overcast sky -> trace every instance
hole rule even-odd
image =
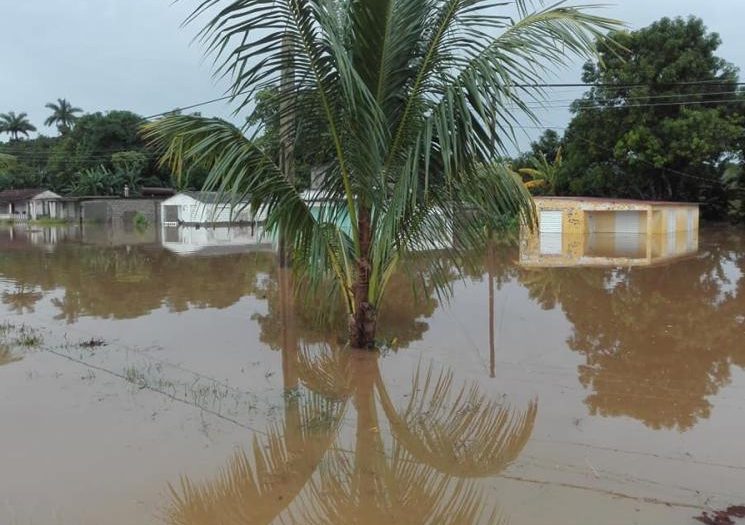
[[[126,108],[144,116],[224,95],[226,84],[213,80],[210,60],[204,58],[201,44],[191,41],[199,26],[181,27],[181,23],[197,0],[181,0],[174,3],[170,0],[0,0],[0,112],[12,111],[28,113],[32,122],[44,134],[55,134],[56,130],[44,127],[43,122],[49,113],[44,104],[62,97],[89,112]],[[741,68],[745,68],[745,33],[741,30],[745,16],[745,0],[618,0],[615,4],[600,11],[604,15],[624,20],[631,29],[643,27],[663,16],[700,16],[710,31],[719,32],[723,42],[718,54]],[[566,109],[551,109],[539,112],[543,123],[548,126],[564,126],[570,117]],[[581,65],[578,61],[571,69],[548,81],[579,82]],[[229,117],[230,109],[225,104],[217,103],[200,109],[204,114]],[[558,88],[550,94],[550,99],[573,99],[581,94],[581,90]]]

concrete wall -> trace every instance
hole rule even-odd
[[[107,200],[95,200],[85,201],[81,203],[83,220],[86,221],[120,225],[131,225],[135,217],[138,213],[142,215],[152,224],[159,222],[160,218],[160,200],[150,199],[111,199]]]

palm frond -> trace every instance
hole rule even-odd
[[[391,456],[387,457],[379,450],[356,451],[371,456],[363,461],[367,467],[363,470],[355,466],[360,460],[347,457],[343,450],[334,449],[321,465],[319,475],[310,480],[309,488],[299,496],[299,511],[292,509],[282,523],[312,525],[387,523],[405,525],[462,525],[482,523],[503,524],[495,507],[484,502],[483,493],[470,481],[460,479],[455,480],[419,462],[399,446],[394,446]]]
[[[537,402],[531,402],[525,412],[519,413],[509,407],[487,399],[476,383],[465,384],[459,389],[453,389],[453,373],[444,369],[436,376],[431,365],[423,375],[418,367],[414,374],[411,395],[407,406],[402,411],[397,410],[388,396],[382,378],[378,378],[378,389],[385,412],[391,423],[393,434],[414,457],[444,473],[461,477],[476,477],[494,475],[500,472],[518,456],[531,435],[537,412]]]
[[[272,522],[297,496],[317,468],[322,457],[334,441],[338,426],[343,416],[343,405],[312,395],[302,401],[298,418],[289,418],[290,423],[271,429],[265,439],[254,437],[252,447],[252,459],[243,451],[236,452],[227,465],[214,480],[197,485],[185,476],[177,487],[170,487],[171,503],[165,512],[164,521],[170,525],[195,525],[218,524],[222,525],[267,524]]]

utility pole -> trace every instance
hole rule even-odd
[[[295,133],[294,61],[292,51],[291,38],[287,35],[283,37],[282,50],[284,57],[284,66],[282,70],[280,82],[280,102],[279,106],[280,144],[279,162],[281,171],[291,185],[295,183],[294,147]],[[278,244],[278,256],[280,268],[287,268],[291,266],[292,262],[291,246],[288,245],[285,224],[280,224]]]

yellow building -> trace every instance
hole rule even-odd
[[[538,221],[538,232],[543,233],[576,234],[595,233],[608,233],[663,234],[682,231],[697,231],[699,222],[699,204],[687,203],[582,197],[534,197]]]
[[[698,233],[699,211],[697,204],[580,197],[535,197],[538,222],[537,232],[532,233],[525,231],[521,237],[520,261],[523,266],[544,267],[577,266],[643,266],[662,263],[696,253],[698,249]]]

